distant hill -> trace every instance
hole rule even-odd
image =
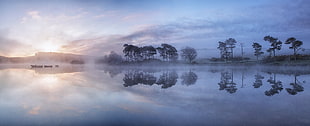
[[[55,62],[60,63],[65,63],[80,64],[84,64],[88,59],[89,61],[90,57],[85,55],[80,55],[67,53],[51,52],[37,52],[34,56],[22,57],[10,57],[0,56],[0,63],[51,63]]]

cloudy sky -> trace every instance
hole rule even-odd
[[[266,50],[268,47],[268,42],[263,41],[263,36],[270,35],[278,38],[284,42],[288,37],[295,37],[304,42],[303,48],[310,49],[310,1],[306,0],[213,0],[26,0],[0,0],[0,55],[9,56],[28,56],[40,51],[56,51],[72,53],[93,55],[104,54],[113,50],[120,52],[123,44],[127,43],[134,44],[141,46],[146,45],[152,45],[157,46],[163,43],[168,43],[173,45],[180,49],[186,46],[190,46],[196,48],[202,53],[216,56],[218,41],[224,41],[230,37],[234,38],[240,43],[244,43],[246,53],[251,54],[251,46],[253,42],[260,42]],[[282,47],[288,51],[288,44]]]

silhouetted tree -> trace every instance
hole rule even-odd
[[[152,59],[150,58],[154,59],[154,55],[158,54],[157,53],[156,49],[152,46],[144,46],[140,48],[141,54],[144,60],[147,59]]]
[[[219,42],[219,46],[216,48],[220,50],[221,59],[223,59],[227,60],[228,56],[227,53],[226,43],[219,41],[218,44]]]
[[[220,42],[222,41],[217,42],[219,43],[218,49],[220,50],[221,55],[221,59],[225,59],[226,62],[228,59],[233,59],[233,48],[235,48],[235,44],[237,43],[235,39],[231,38],[228,39],[224,41],[226,42]]]
[[[183,73],[181,77],[182,81],[181,83],[186,85],[189,86],[187,85],[191,85],[195,84],[198,78],[198,77],[194,72],[190,71],[188,72]]]
[[[260,50],[262,50],[262,46],[258,43],[253,43],[252,47],[253,47],[255,51],[254,52],[255,57],[256,56],[258,62],[258,57],[263,54],[265,53]]]
[[[158,47],[157,49],[160,54],[161,57],[163,57],[164,62],[165,60],[168,61],[176,61],[178,57],[178,54],[176,48],[171,45],[163,43],[163,44],[160,45],[163,47]]]
[[[155,49],[157,49],[160,55],[160,57],[164,58],[163,59],[163,61],[167,61],[168,57],[166,51],[163,47],[158,47]]]
[[[295,40],[297,39],[293,37],[289,38],[288,38],[285,43],[286,44],[291,44],[291,47],[290,45],[289,49],[293,49],[294,53],[295,62],[297,58],[296,57],[297,52],[302,49],[302,50],[304,49],[299,47],[303,44],[303,42],[299,40]]]
[[[140,53],[141,55],[140,49],[139,47],[132,45],[124,44],[123,48],[124,46],[123,52],[126,59],[126,61],[136,61],[141,57]]]
[[[233,59],[233,48],[235,48],[235,44],[238,42],[233,38],[230,38],[225,41],[227,47],[226,47],[229,51],[228,50],[229,56],[230,57],[228,58]]]
[[[273,57],[275,57],[275,54],[276,50],[281,50],[282,42],[276,38],[270,36],[266,36],[265,35],[264,40],[269,42],[270,44],[271,42],[271,48],[268,49],[267,52],[273,53]]]
[[[192,61],[196,58],[197,54],[196,50],[193,48],[189,47],[185,47],[185,48],[181,50],[181,56],[184,60],[190,62],[188,63],[192,63]]]

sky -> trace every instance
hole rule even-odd
[[[33,55],[37,52],[61,52],[90,55],[104,55],[111,51],[115,51],[120,53],[123,48],[123,44],[133,44],[139,46],[145,46],[149,45],[158,46],[162,43],[167,43],[172,45],[179,49],[189,46],[197,49],[200,56],[215,57],[219,56],[219,51],[216,49],[219,41],[224,41],[229,38],[234,38],[238,41],[236,50],[240,50],[240,43],[244,44],[245,53],[249,55],[253,55],[252,43],[257,42],[263,45],[263,50],[266,50],[270,44],[262,39],[265,35],[270,35],[284,41],[290,37],[294,37],[304,42],[302,47],[306,49],[310,49],[310,10],[310,1],[306,0],[257,0],[253,1],[247,0],[144,0],[26,0],[0,0],[0,55],[5,56],[29,56]],[[289,45],[283,45],[282,53],[289,52],[293,51],[288,49]]]

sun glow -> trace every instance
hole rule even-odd
[[[39,52],[40,51],[45,52],[55,52],[59,51],[60,47],[57,45],[50,43],[45,43],[41,45],[38,47]]]
[[[58,88],[56,87],[59,87],[59,81],[57,77],[52,75],[44,75],[46,76],[42,76],[40,80],[40,83],[49,90],[53,90]]]

